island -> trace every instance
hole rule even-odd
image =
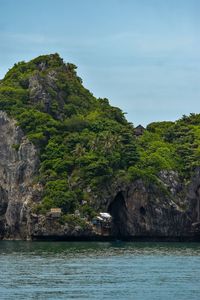
[[[28,62],[23,61],[14,65],[0,82],[0,239],[9,240],[39,240],[43,239],[66,240],[107,240],[111,239],[134,240],[143,240],[192,241],[200,240],[200,114],[192,113],[188,116],[183,116],[175,122],[167,121],[150,123],[145,129],[142,125],[135,126],[126,120],[124,114],[119,108],[111,106],[108,99],[95,98],[93,94],[83,86],[82,79],[77,75],[75,64],[67,63],[56,53],[40,56]]]

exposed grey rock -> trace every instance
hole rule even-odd
[[[0,226],[5,228],[0,230],[0,237],[3,238],[2,233],[9,238],[25,238],[28,234],[27,221],[30,202],[33,202],[34,194],[37,189],[33,184],[33,180],[38,168],[38,152],[34,146],[24,135],[21,129],[16,125],[16,121],[9,118],[6,113],[0,111],[0,156],[1,154],[0,163],[0,216],[2,221]]]
[[[192,179],[189,186],[185,186],[184,183],[181,183],[177,173],[170,171],[164,171],[159,175],[160,179],[160,183],[159,185],[141,180],[137,180],[132,182],[120,182],[116,181],[113,185],[107,188],[107,193],[102,193],[102,203],[107,211],[113,216],[112,235],[119,237],[135,237],[133,236],[177,238],[184,237],[192,237],[194,233],[191,225],[196,222],[197,216],[197,202],[199,195],[197,191],[200,186],[200,169]]]
[[[52,114],[57,118],[61,118],[63,107],[65,102],[64,100],[67,96],[68,95],[64,92],[59,90],[56,84],[57,80],[57,74],[55,70],[50,70],[46,75],[45,79],[38,73],[36,73],[32,76],[29,79],[29,98],[32,105],[39,106],[41,111],[43,111],[47,113]],[[56,94],[56,103],[57,109],[52,109],[53,104],[55,104],[55,92]],[[41,65],[41,68],[45,70],[45,65]]]
[[[44,111],[45,112],[49,113],[50,111],[51,101],[51,97],[48,91],[45,89],[44,82],[38,73],[36,73],[36,74],[29,78],[29,94],[30,102],[35,105],[39,105],[38,104],[42,106]]]
[[[113,202],[109,203],[108,209],[113,217],[113,234],[119,236],[141,236],[164,237],[175,237],[184,236],[190,234],[191,228],[191,222],[186,212],[182,210],[180,206],[174,203],[169,194],[165,192],[157,186],[153,184],[149,184],[145,183],[141,180],[137,180],[131,184],[123,191],[118,192]]]
[[[180,190],[181,192],[182,186],[178,173],[172,170],[162,170],[158,175],[161,180],[165,186],[169,189],[172,194],[172,195],[176,195]]]
[[[200,204],[199,206],[200,200],[200,167],[196,168],[196,169],[192,178],[188,185],[188,192],[186,197],[189,204],[189,214],[191,219],[195,222],[200,222]]]
[[[31,224],[30,237],[33,239],[38,239],[53,238],[85,238],[93,237],[96,236],[92,226],[93,225],[88,222],[84,228],[78,225],[74,226],[72,224],[68,223],[61,224],[59,218],[45,217],[47,216],[37,215],[33,215],[32,213],[30,220],[31,220]]]

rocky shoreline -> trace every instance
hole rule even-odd
[[[162,237],[146,236],[142,236],[126,237],[122,237],[119,239],[113,236],[77,236],[46,236],[48,237],[42,236],[38,236],[36,237],[32,236],[31,239],[32,242],[41,241],[47,241],[57,242],[61,241],[76,242],[99,242],[114,242],[118,241],[125,242],[192,242],[190,243],[196,242],[200,242],[200,235],[196,235],[198,236],[188,236],[172,237],[168,237],[160,236]]]

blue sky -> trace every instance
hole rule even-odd
[[[7,71],[16,62],[23,60],[27,61],[39,55],[58,52],[66,62],[72,62],[78,66],[78,74],[83,80],[84,85],[97,97],[107,97],[112,105],[120,107],[127,115],[128,120],[136,125],[140,123],[145,125],[153,121],[168,120],[175,120],[183,115],[192,112],[200,113],[200,0],[195,0],[0,0],[0,79],[4,76]]]

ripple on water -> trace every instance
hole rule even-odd
[[[199,300],[200,288],[200,244],[196,243],[121,243],[71,242],[3,242],[0,242],[0,264],[1,268],[0,277],[0,299],[85,299],[165,299],[183,299]]]

